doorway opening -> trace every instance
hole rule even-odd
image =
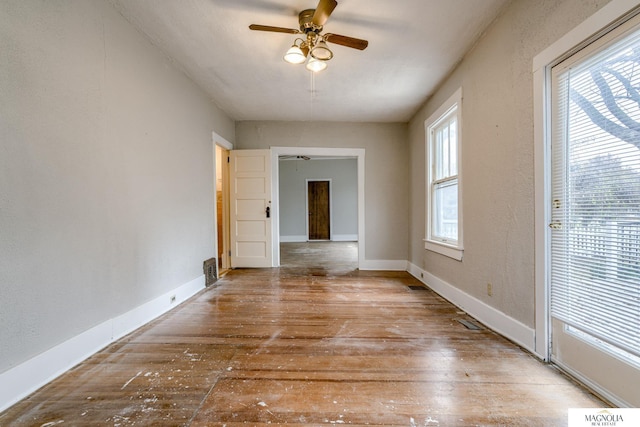
[[[272,147],[272,189],[274,210],[273,215],[273,245],[274,267],[281,266],[281,243],[327,243],[321,241],[340,242],[352,242],[352,246],[357,248],[357,262],[355,268],[361,268],[364,264],[365,251],[364,220],[364,149],[297,147]],[[309,215],[308,187],[310,182],[329,182],[328,222],[329,230],[326,239],[320,239],[310,232]],[[344,173],[353,173],[350,183],[353,187],[345,198],[341,198],[338,189],[342,190],[344,186],[337,178],[328,173],[331,162],[340,162],[351,163],[348,168],[336,168]],[[301,193],[301,202],[292,210],[286,207],[290,202],[288,198],[294,190]],[[299,175],[294,175],[295,179],[290,179],[290,175],[281,176],[281,163],[284,169],[293,169]],[[302,176],[303,164],[316,164],[315,171]],[[341,209],[350,210],[349,214],[342,213]]]
[[[230,229],[229,214],[229,178],[228,163],[229,151],[232,147],[230,143],[218,135],[214,134],[214,158],[215,188],[215,201],[214,206],[216,229],[216,236],[215,241],[218,277],[222,277],[231,267],[230,260],[230,237],[229,233]]]

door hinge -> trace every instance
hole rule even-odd
[[[228,256],[231,257],[232,253],[229,249],[228,254]]]
[[[230,163],[230,156],[227,157],[227,162]]]

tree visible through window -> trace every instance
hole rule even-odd
[[[628,354],[640,356],[640,31],[586,58],[558,66],[553,72],[556,97],[553,152],[552,253],[551,280],[552,316],[596,339]],[[602,310],[600,303],[606,303],[613,310]]]
[[[606,250],[616,249],[617,262],[614,269],[617,276],[625,277],[630,276],[640,282],[640,42],[634,42],[615,52],[602,57],[596,56],[592,62],[570,74],[569,96],[574,110],[570,131],[577,135],[570,148],[571,196],[570,203],[578,207],[576,219],[584,230],[600,228],[618,236],[618,246],[607,245]],[[596,262],[594,266],[595,274],[606,274],[611,268],[602,268],[602,262]],[[595,246],[587,256],[593,259],[601,259]],[[585,241],[576,243],[585,246]],[[600,130],[592,129],[594,125]]]
[[[570,98],[589,118],[596,125],[606,132],[640,149],[640,124],[638,114],[640,103],[640,46],[632,46],[622,52],[593,66],[584,73],[581,78],[582,85],[578,88],[570,87]]]

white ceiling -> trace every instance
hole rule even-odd
[[[369,40],[368,49],[361,51],[333,44],[334,57],[325,71],[315,74],[306,70],[303,65],[290,65],[281,58],[297,35],[248,30],[250,23],[298,29],[297,15],[302,9],[316,8],[317,0],[111,0],[117,10],[166,54],[234,120],[333,121],[368,122],[407,122],[499,13],[508,0],[338,0],[338,5],[322,31]]]

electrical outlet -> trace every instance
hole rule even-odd
[[[492,284],[491,283],[487,283],[487,294],[488,296],[492,296],[493,294]]]
[[[170,302],[171,304],[175,303],[176,299],[176,295],[172,295],[170,298]]]

